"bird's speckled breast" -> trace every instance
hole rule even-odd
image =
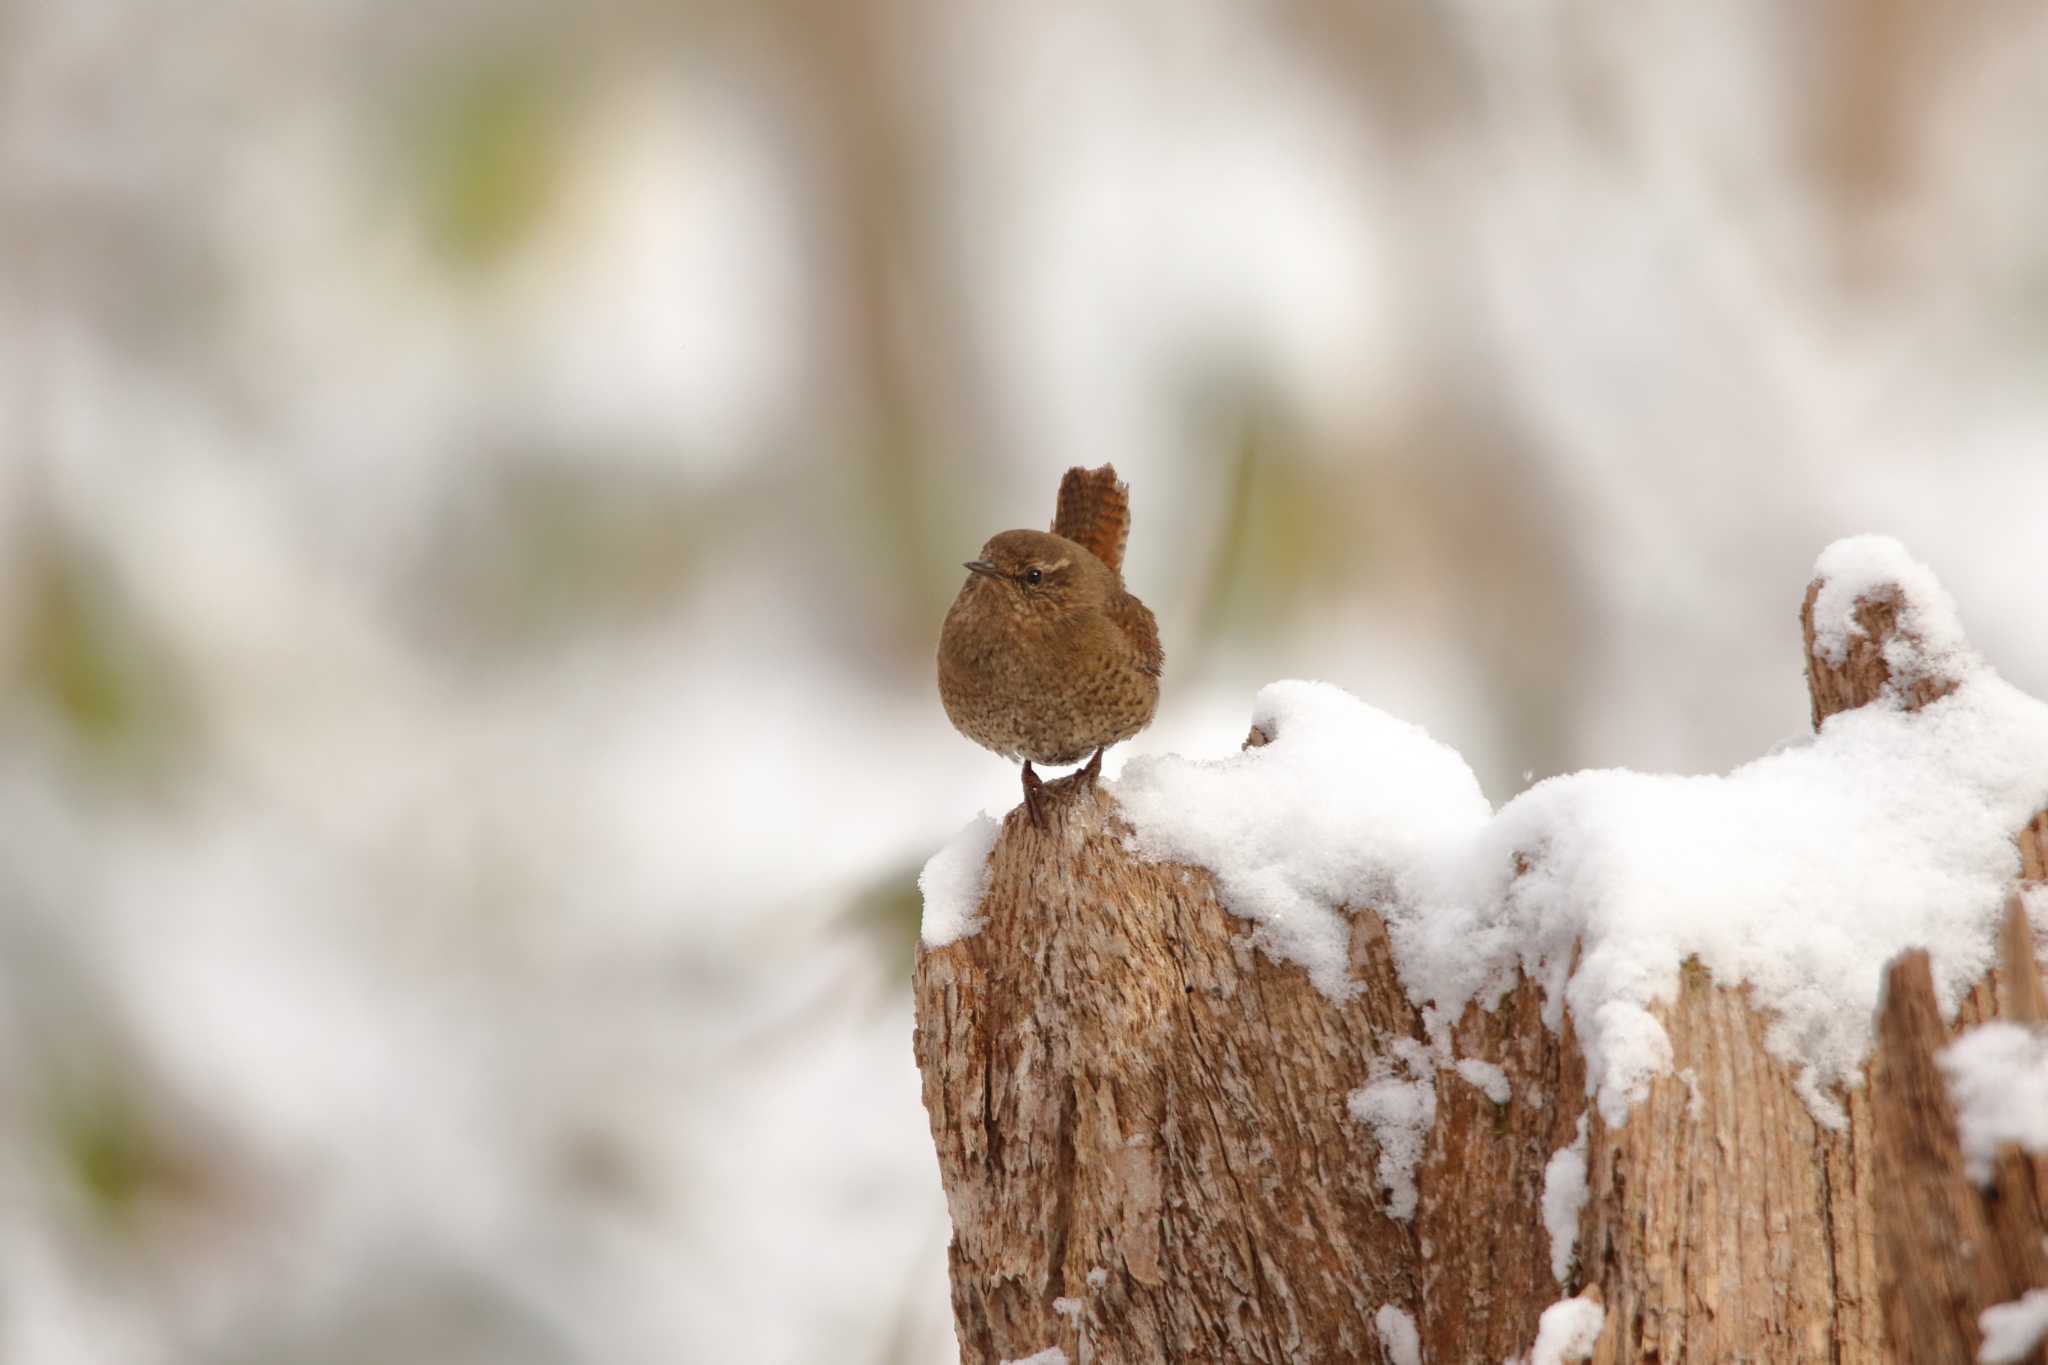
[[[1097,749],[1134,736],[1148,724],[1158,704],[1158,677],[1145,669],[1138,648],[1106,615],[1096,612],[1045,629],[1010,616],[964,610],[971,583],[948,614],[939,655],[939,685],[943,705],[955,726],[979,744],[1011,758],[1059,766],[1081,762]]]

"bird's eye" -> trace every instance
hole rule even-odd
[[[1024,578],[1028,584],[1035,585],[1039,584],[1042,579],[1042,571],[1035,567],[1028,570]]]

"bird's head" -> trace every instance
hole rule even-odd
[[[1116,586],[1116,577],[1094,554],[1078,543],[1048,532],[1014,530],[1001,533],[987,542],[978,558],[965,564],[971,575],[962,596],[973,593],[991,608],[999,606],[1015,613],[1051,619],[1104,604]]]

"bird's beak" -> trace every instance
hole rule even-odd
[[[968,561],[963,566],[974,573],[994,578],[998,578],[1002,576],[994,564],[987,561]]]

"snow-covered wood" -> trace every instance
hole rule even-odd
[[[1889,972],[1871,1093],[1877,1177],[1885,1196],[1878,1202],[1883,1298],[1888,1336],[1901,1360],[1974,1360],[1983,1342],[1982,1313],[2048,1284],[2048,1212],[2048,1162],[2013,1145],[1998,1149],[1986,1184],[1972,1180],[1959,1137],[1956,1108],[1938,1060],[1953,1038],[1940,1016],[1925,953],[1911,953]],[[2013,903],[2000,991],[2008,1018],[2038,1025],[2041,985],[2018,898]],[[2032,1349],[2018,1359],[2041,1361],[2043,1353]]]
[[[1545,1020],[1545,985],[1529,976],[1432,1029],[1401,975],[1381,907],[1348,904],[1350,993],[1334,995],[1310,971],[1253,946],[1251,924],[1230,912],[1211,871],[1143,857],[1112,792],[1055,782],[1047,831],[1012,811],[996,834],[974,932],[919,949],[916,1050],[954,1229],[950,1271],[963,1362],[990,1365],[1058,1347],[1074,1362],[1345,1362],[1386,1360],[1383,1307],[1413,1318],[1424,1362],[1498,1361],[1530,1352],[1546,1309],[1581,1292],[1605,1305],[1595,1361],[1877,1361],[1944,1358],[1895,1352],[1909,1284],[1970,1280],[1956,1313],[1992,1305],[2010,1280],[1959,1269],[1974,1229],[1899,1214],[1908,1130],[1920,1122],[1929,1022],[1946,1037],[1931,979],[1908,1061],[1896,984],[1867,1087],[1832,1093],[1847,1123],[1830,1127],[1747,987],[1722,984],[1688,960],[1674,996],[1648,1007],[1672,1053],[1617,1128],[1593,1104],[1576,1018]],[[1813,619],[1827,583],[1816,579],[1803,610],[1814,721],[1871,703],[1915,711],[1957,690],[1943,666],[1962,643],[1944,602],[1914,600],[1919,583],[1858,582],[1851,627]],[[1582,1132],[1586,1193],[1562,1284],[1553,1269],[1572,1200],[1544,1195]],[[2029,1006],[2039,983],[2002,984],[1994,972],[1958,1011],[1957,1026]],[[2048,819],[2022,831],[2019,871],[2041,877]],[[2016,1200],[2002,1216],[2041,1245],[2040,1204]],[[1526,848],[1515,867],[1537,870],[1545,851]],[[1843,572],[1866,570],[1874,558],[1847,553]]]
[[[986,924],[977,934],[919,955],[917,1052],[954,1226],[951,1271],[963,1360],[994,1364],[1060,1344],[1071,1359],[1101,1362],[1370,1360],[1381,1350],[1374,1320],[1380,1305],[1417,1303],[1415,1231],[1380,1211],[1373,1130],[1348,1116],[1345,1097],[1366,1082],[1380,1032],[1413,1033],[1414,1021],[1371,916],[1359,916],[1355,958],[1370,987],[1336,1009],[1296,969],[1250,951],[1204,871],[1144,862],[1123,848],[1112,798],[1096,790],[1054,786],[1056,799],[1047,833],[1012,811],[994,848]]]

